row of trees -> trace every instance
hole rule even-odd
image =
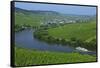
[[[23,26],[21,25],[16,24],[15,27],[15,32],[21,31],[24,30]]]
[[[29,28],[38,29],[38,26],[34,26],[27,24],[15,24],[15,32],[21,31]]]
[[[46,30],[39,30],[41,31],[37,31],[34,33],[34,37],[42,41],[46,41],[47,43],[54,44],[61,44],[66,46],[67,45],[75,47],[79,46],[85,48],[89,50],[96,51],[96,39],[92,39],[91,41],[87,42],[83,40],[75,38],[75,37],[69,39],[71,40],[68,40],[64,38],[59,38],[51,36],[48,35],[48,31]]]

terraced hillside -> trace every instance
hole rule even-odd
[[[87,55],[82,55],[78,53],[64,53],[60,52],[62,53],[58,52],[54,52],[46,51],[33,50],[29,49],[19,48],[16,47],[15,52],[15,59],[16,63],[15,61],[15,66],[22,66],[35,65],[50,64],[57,64],[61,63],[59,64],[64,63],[69,63],[84,62],[95,62],[96,61],[96,57],[95,56]]]
[[[71,45],[75,47],[79,47],[77,46],[83,47],[90,50],[96,51],[96,21],[94,20],[90,20],[92,21],[88,21],[87,23],[82,22],[84,23],[74,23],[64,24],[64,25],[53,28],[51,28],[44,30],[40,30],[35,32],[35,37],[43,41],[45,41],[49,43],[54,43],[66,45]]]
[[[94,20],[93,22],[85,23],[77,23],[71,24],[67,24],[63,26],[58,26],[60,27],[48,29],[48,35],[59,38],[63,38],[67,40],[70,40],[72,38],[81,39],[82,40],[89,41],[96,38],[96,23]]]
[[[16,31],[20,30],[22,27],[40,27],[42,25],[48,25],[54,23],[58,24],[61,23],[72,23],[78,21],[86,21],[94,17],[92,16],[88,16],[74,15],[66,14],[62,14],[58,12],[52,11],[48,11],[34,10],[28,10],[17,8],[15,8],[15,24],[16,28],[15,26]]]

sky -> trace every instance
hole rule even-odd
[[[65,14],[69,14],[82,15],[95,15],[96,13],[96,7],[82,6],[77,6],[73,5],[75,6],[71,5],[64,5],[50,4],[45,4],[37,3],[33,3],[19,2],[15,2],[15,7],[16,7],[29,10],[37,10],[50,11],[54,11],[59,12]]]

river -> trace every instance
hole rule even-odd
[[[35,31],[31,29],[27,29],[19,32],[17,32],[15,34],[15,42],[17,45],[16,46],[27,48],[31,49],[35,49],[43,51],[49,51],[62,52],[69,52],[67,53],[75,52],[79,52],[83,54],[97,54],[94,52],[90,51],[84,52],[86,51],[81,51],[77,50],[74,48],[70,46],[66,45],[66,46],[55,44],[49,44],[45,42],[40,41],[33,37],[35,36],[33,36],[34,32],[32,31]]]

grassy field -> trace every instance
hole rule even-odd
[[[42,21],[42,16],[41,15],[29,14],[27,15],[27,14],[23,14],[23,13],[15,13],[15,24],[17,24],[17,25],[24,25],[25,24],[25,25],[38,26],[40,25],[40,22]],[[41,20],[41,21],[40,21]]]
[[[37,27],[49,20],[51,20],[55,18],[57,16],[51,15],[42,14],[28,13],[26,14],[22,12],[16,12],[15,15],[15,26],[16,24],[19,25],[25,25],[23,24],[33,26]]]
[[[88,55],[82,55],[78,53],[66,53],[54,52],[44,51],[32,50],[21,48],[16,47],[15,50],[15,64],[16,66],[20,66],[35,65],[48,64],[52,64],[65,63],[69,63],[84,62],[95,62],[96,61],[96,57]]]
[[[54,28],[48,29],[48,35],[59,38],[63,38],[67,40],[71,40],[69,39],[74,38],[82,40],[89,41],[95,38],[96,38],[96,22],[91,22],[89,23],[79,23],[71,24],[67,24],[63,26],[59,27],[61,26]]]
[[[80,47],[78,46],[85,48],[89,50],[96,51],[96,44],[97,46],[96,39],[96,21],[93,20],[91,21],[79,23],[73,23],[65,24],[61,26],[58,26],[54,28],[50,28],[43,30],[39,30],[34,33],[34,37],[35,37],[41,40],[42,41],[48,42],[49,43],[53,43],[65,45],[69,45],[75,47]]]

